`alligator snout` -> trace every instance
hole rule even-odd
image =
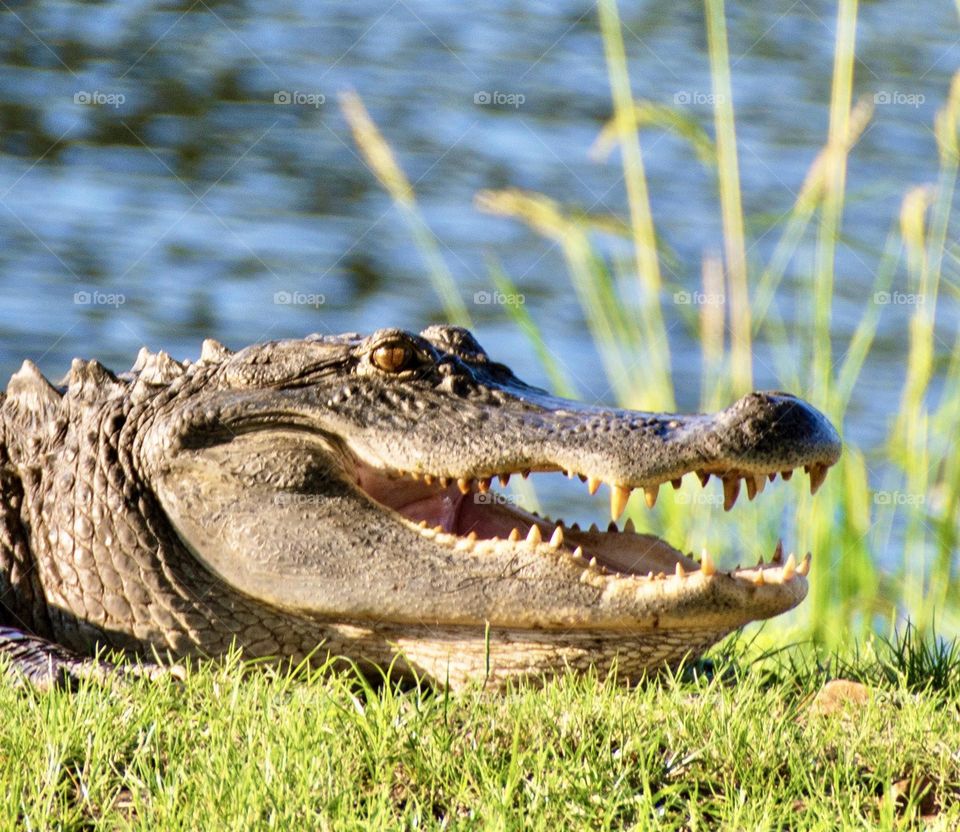
[[[775,470],[787,470],[803,466],[811,475],[811,485],[816,490],[828,468],[839,459],[842,446],[840,438],[830,421],[813,406],[791,394],[779,391],[750,393],[716,416],[711,438],[715,444],[711,451],[721,461],[735,461],[736,470],[746,473]]]

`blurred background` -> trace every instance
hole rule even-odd
[[[371,171],[337,102],[346,90],[356,91],[416,193],[417,211],[483,345],[528,381],[601,402],[624,398],[607,377],[596,324],[570,281],[562,243],[510,218],[479,211],[474,196],[481,189],[518,188],[548,196],[573,216],[589,218],[591,251],[604,260],[626,317],[646,298],[637,285],[621,156],[595,144],[614,113],[605,38],[596,6],[580,2],[411,2],[299,3],[11,2],[0,11],[0,373],[5,379],[29,356],[53,379],[63,376],[74,356],[94,357],[118,371],[129,367],[141,345],[191,359],[205,336],[237,348],[254,341],[393,326],[417,329],[449,317],[405,215]],[[871,340],[846,401],[833,407],[829,384],[810,382],[810,329],[823,228],[794,240],[751,348],[753,387],[777,388],[787,379],[840,423],[856,467],[834,473],[820,521],[815,567],[856,563],[860,571],[840,581],[845,612],[853,618],[916,615],[915,604],[929,600],[929,581],[951,581],[955,525],[950,483],[931,466],[923,483],[898,462],[894,426],[902,412],[918,293],[907,260],[883,260],[891,244],[899,252],[903,198],[913,187],[942,183],[944,152],[933,129],[960,61],[958,10],[947,2],[875,0],[857,7],[851,95],[872,111],[846,161],[845,201],[832,259],[829,369],[837,369],[862,321],[872,320]],[[722,258],[726,244],[715,165],[695,151],[711,152],[718,94],[704,11],[700,3],[622,3],[619,24],[634,97],[663,107],[675,129],[642,129],[640,139],[660,255],[662,307],[675,405],[685,410],[703,407],[705,372],[728,376],[729,364],[705,365],[702,264]],[[800,2],[730,3],[723,10],[751,291],[770,262],[813,164],[827,141],[837,83],[837,20],[850,3]],[[948,392],[957,328],[957,247],[949,233],[938,260],[939,303],[931,316],[931,363],[920,401],[932,409]],[[806,515],[776,510],[797,500],[800,513],[814,510],[793,482],[745,523],[768,554],[777,535],[804,533]],[[558,482],[537,490],[543,509],[571,520],[596,520],[604,500]],[[697,527],[683,527],[692,547],[711,535],[728,552],[734,527],[715,502],[703,504]],[[492,271],[507,277],[543,341],[538,352]],[[940,428],[922,438],[925,452],[942,454],[956,434]],[[634,513],[642,526],[673,523],[669,505]],[[638,347],[621,354],[626,379],[651,357]],[[944,584],[930,610],[954,603]],[[911,560],[929,564],[907,588]],[[645,406],[645,390],[638,379],[630,404]],[[912,521],[922,543],[910,549]]]

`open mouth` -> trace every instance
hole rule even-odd
[[[783,583],[808,575],[810,555],[798,560],[792,553],[784,559],[782,546],[779,542],[769,561],[720,573],[711,554],[705,548],[699,559],[683,553],[653,534],[636,533],[632,519],[618,526],[633,488],[610,484],[611,519],[605,531],[595,524],[584,530],[576,523],[566,526],[519,507],[504,494],[491,487],[495,479],[505,488],[514,473],[526,478],[531,471],[506,471],[482,477],[453,479],[420,472],[386,471],[358,462],[355,485],[380,506],[392,510],[423,535],[438,542],[480,554],[494,545],[545,547],[565,555],[600,575],[640,577],[655,580],[674,578],[726,576],[758,585]],[[794,472],[790,470],[762,472],[695,471],[703,488],[715,473],[722,479],[725,511],[733,507],[744,485],[751,501],[779,474],[788,481]],[[806,466],[812,494],[823,483],[829,464],[814,463]],[[579,472],[564,471],[568,478],[581,480],[591,495],[603,484],[600,480]],[[647,505],[653,508],[663,482],[641,485]],[[682,476],[669,481],[675,489],[681,488]],[[549,467],[536,473],[561,470]]]

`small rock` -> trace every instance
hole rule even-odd
[[[867,686],[858,682],[842,679],[836,679],[828,682],[818,691],[809,707],[810,713],[822,715],[829,715],[848,707],[863,707],[869,702],[873,695],[873,691]]]

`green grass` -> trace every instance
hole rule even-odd
[[[498,696],[473,689],[453,696],[424,689],[370,688],[349,674],[245,672],[236,661],[190,670],[184,683],[138,683],[110,692],[96,687],[42,694],[1,683],[0,829],[226,829],[403,828],[780,829],[909,828],[921,813],[934,815],[937,829],[960,825],[960,724],[955,715],[960,688],[960,655],[955,646],[937,649],[915,637],[896,644],[868,642],[855,654],[831,655],[803,646],[759,657],[755,646],[736,639],[716,654],[712,672],[687,672],[629,688],[587,677],[564,677],[541,688],[524,684]],[[869,701],[825,716],[810,712],[810,701],[831,674],[865,681],[872,691]]]

